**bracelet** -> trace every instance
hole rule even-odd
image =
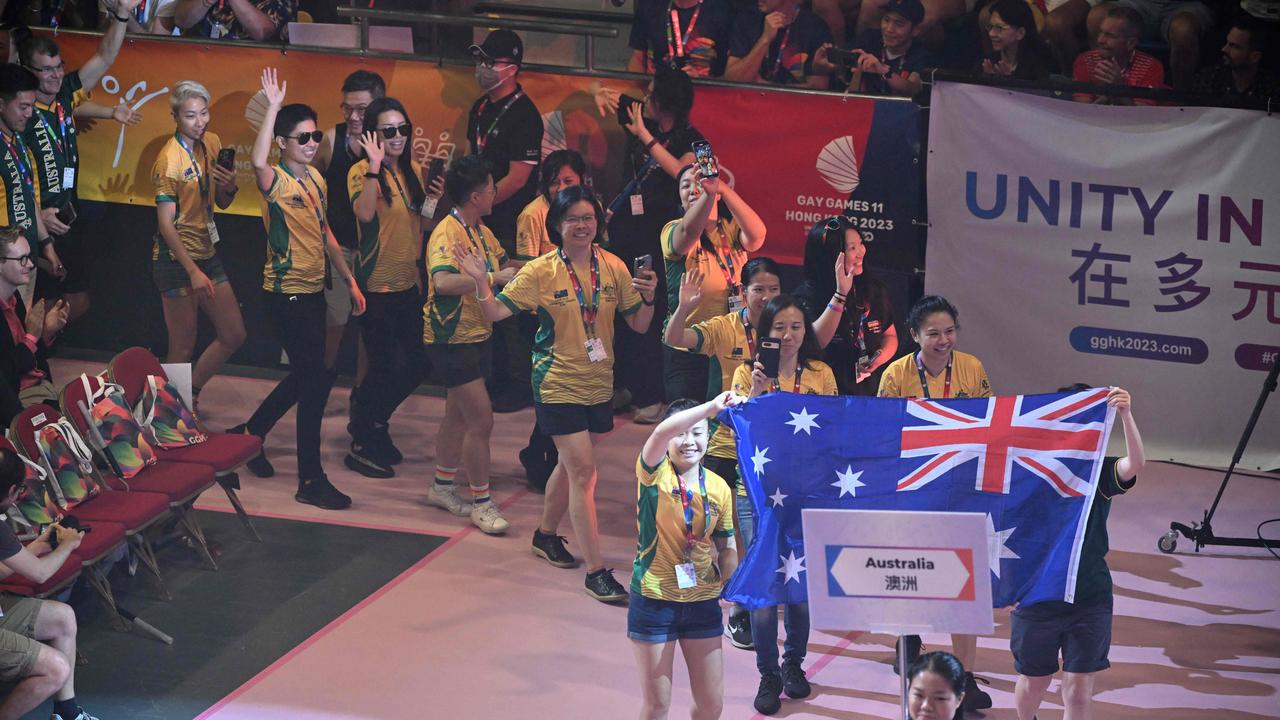
[[[483,302],[490,299],[494,297],[492,291],[487,295],[481,297],[478,292],[475,295],[476,300],[479,302]]]
[[[38,246],[42,249],[54,243],[54,238],[50,235],[46,235],[46,236],[38,240]]]
[[[832,311],[836,313],[841,314],[844,312],[845,308],[843,304],[828,303],[827,308]]]
[[[129,21],[130,17],[127,15],[123,17],[112,15],[116,20],[122,23],[126,23]]]
[[[846,301],[847,295],[842,294],[837,291],[833,293],[833,299],[837,302],[843,305]]]
[[[645,144],[645,150],[649,151],[658,143],[658,139],[655,137],[651,137],[651,140]]]
[[[371,172],[366,172],[363,176],[367,179],[379,179],[380,175],[379,173]]]

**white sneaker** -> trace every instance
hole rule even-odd
[[[450,486],[444,489],[439,485],[433,483],[427,497],[428,504],[444,509],[456,516],[465,517],[472,514],[472,504],[458,495],[456,487]]]
[[[495,504],[491,501],[477,505],[473,505],[470,510],[470,515],[472,523],[486,534],[501,534],[506,532],[510,526],[508,522],[503,518]]]

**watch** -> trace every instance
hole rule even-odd
[[[116,15],[112,15],[116,20],[122,23],[127,23],[130,18],[127,14],[123,17]]]
[[[370,179],[378,179],[381,175],[378,173],[370,172],[366,172],[364,175],[365,178]]]

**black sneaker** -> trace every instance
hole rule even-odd
[[[345,457],[344,462],[348,468],[370,478],[383,479],[395,477],[395,471],[373,452],[373,448],[367,445],[363,445],[353,442],[350,453]]]
[[[565,547],[566,539],[562,536],[542,533],[540,529],[535,529],[532,544],[532,553],[542,558],[552,565],[559,568],[575,568],[578,564],[578,560],[571,555]]]
[[[914,635],[903,636],[903,640],[907,649],[907,655],[905,659],[905,665],[909,669],[913,662],[920,656],[922,648],[921,637]],[[895,649],[895,656],[893,666],[893,671],[895,675],[899,673],[899,658],[898,654],[901,650],[901,642]]]
[[[274,476],[274,468],[265,455],[265,448],[258,455],[247,461],[245,465],[256,477],[263,478],[268,478]],[[236,434],[251,435],[246,424],[241,424],[227,430],[231,434]]]
[[[967,712],[984,710],[991,708],[993,704],[990,695],[981,689],[978,685],[975,677],[972,672],[965,672],[965,683],[964,698],[962,704],[963,711]]]
[[[628,597],[627,590],[613,578],[612,569],[605,568],[586,575],[585,586],[587,594],[599,601],[608,603],[625,601]]]
[[[777,713],[781,707],[781,694],[783,687],[782,675],[770,673],[762,676],[753,705],[756,711],[767,716]]]
[[[800,664],[796,662],[784,662],[782,666],[782,678],[784,691],[789,698],[800,699],[808,697],[812,693],[812,688]]]
[[[737,648],[747,650],[754,649],[752,637],[749,611],[731,615],[725,625],[725,635],[729,638],[732,645]]]
[[[388,425],[375,425],[371,439],[370,444],[384,464],[393,466],[403,463],[403,455],[394,444],[390,436]]]
[[[314,505],[323,509],[338,510],[349,508],[351,504],[351,498],[338,490],[326,478],[323,474],[317,478],[306,480],[300,480],[298,490],[295,496],[295,500],[301,503]]]
[[[554,468],[554,464],[548,465],[545,458],[531,448],[527,447],[519,451],[519,460],[525,470],[527,484],[530,490],[538,494],[544,494],[551,473]]]

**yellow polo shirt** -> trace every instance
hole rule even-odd
[[[951,398],[991,398],[993,394],[984,366],[975,356],[958,351],[952,351],[952,371]],[[903,398],[924,398],[924,394],[915,362],[915,354],[910,354],[899,358],[885,368],[881,378],[878,395],[882,397]],[[929,389],[929,396],[933,399],[944,399],[946,370],[934,377],[926,369],[925,374]]]
[[[736,312],[718,316],[693,325],[691,329],[699,338],[692,351],[710,357],[707,400],[714,397],[732,387],[735,370],[751,357],[741,313]],[[732,430],[728,425],[712,420],[714,430],[708,445],[708,455],[733,460],[737,458]]]
[[[267,255],[263,273],[263,289],[272,292],[292,295],[318,293],[324,291],[325,253],[325,237],[320,218],[327,214],[327,189],[323,175],[308,166],[305,175],[297,178],[283,166],[272,167],[273,178],[270,190],[261,194],[262,217],[267,233]]]
[[[424,307],[424,344],[460,344],[482,342],[491,336],[492,325],[484,316],[472,292],[456,295],[438,294],[432,281]],[[472,241],[462,223],[456,216],[450,215],[437,225],[430,236],[426,250],[429,276],[441,271],[460,273],[455,263],[453,248],[458,245],[471,246],[473,251],[486,257],[491,271],[497,271],[508,258],[490,229],[482,224],[471,228]]]
[[[526,205],[517,218],[516,223],[516,232],[515,259],[521,261],[528,261],[557,249],[550,240],[546,227],[546,220],[549,209],[549,203],[542,195],[538,195],[535,199]]]
[[[393,163],[384,168],[390,200],[381,197],[377,199],[375,216],[369,223],[359,223],[359,239],[354,265],[355,276],[361,289],[367,292],[390,293],[409,289],[416,286],[418,254],[421,250],[421,230],[419,210],[413,207],[406,180],[397,164]],[[348,174],[348,189],[353,209],[365,186],[365,174],[369,168],[368,159],[363,159],[353,165]],[[414,160],[411,168],[422,184],[423,174],[421,165]]]
[[[674,230],[683,221],[678,219],[667,223],[660,236],[666,270],[669,312],[674,312],[679,302],[679,288],[682,277],[696,267],[703,273],[702,293],[698,305],[686,318],[686,327],[728,312],[729,286],[739,284],[743,265],[748,261],[748,255],[742,245],[740,228],[732,217],[711,225],[704,231],[704,235],[687,254],[681,255],[674,250]],[[714,252],[705,246],[705,239],[710,239],[715,248]],[[726,278],[726,270],[730,273],[731,278]]]
[[[176,133],[162,147],[152,169],[152,177],[156,203],[170,202],[176,205],[174,224],[185,251],[194,260],[203,260],[213,257],[215,250],[209,230],[215,194],[215,184],[211,172],[213,161],[222,147],[219,137],[211,132],[207,132],[189,153]],[[172,256],[162,237],[157,232],[152,258],[159,259],[162,253],[169,260]]]
[[[834,375],[830,367],[822,361],[810,360],[805,368],[800,368],[800,394],[832,396],[839,394]],[[736,368],[733,379],[733,391],[745,396],[750,396],[752,384],[751,378],[752,366],[744,363]],[[793,392],[795,387],[795,374],[788,376],[780,376],[777,380],[778,389],[785,392]],[[773,389],[768,389],[762,394],[769,394]]]

